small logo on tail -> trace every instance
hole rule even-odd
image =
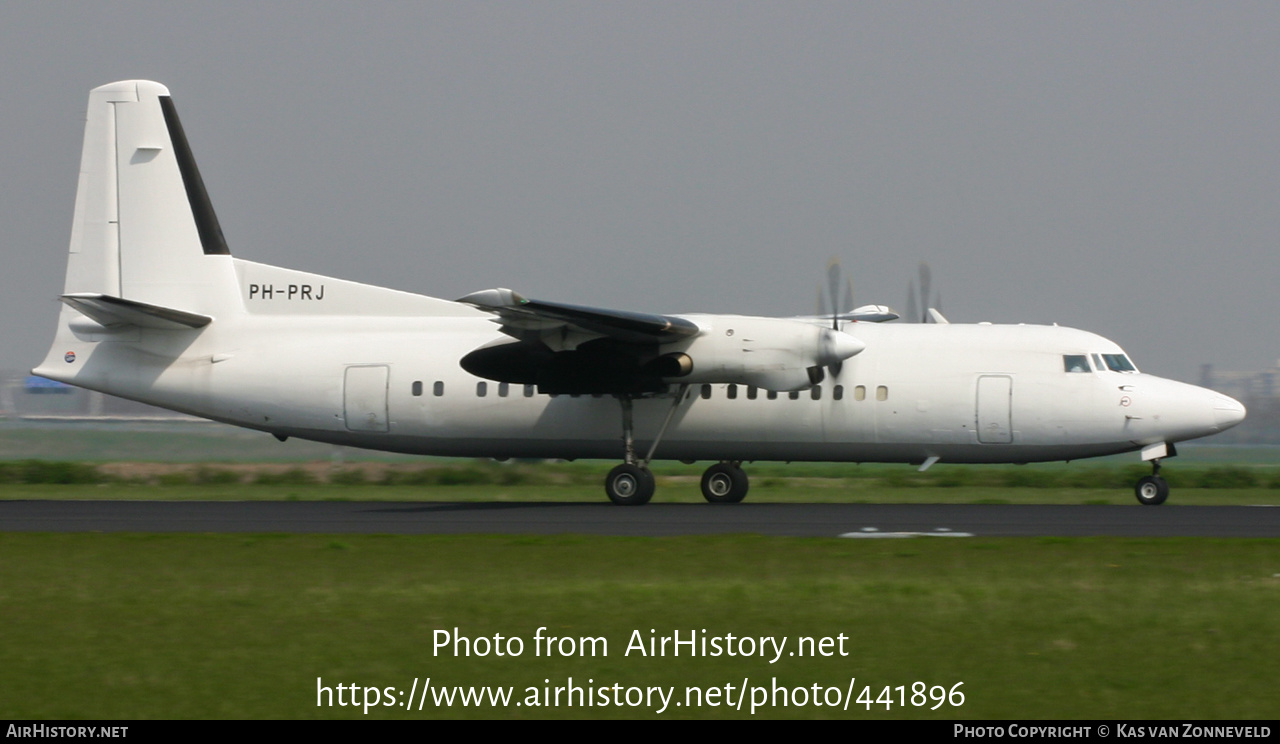
[[[64,356],[65,362],[70,363],[75,363],[76,355],[74,351],[67,351]]]

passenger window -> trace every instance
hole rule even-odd
[[[822,396],[822,390],[821,385],[816,385],[811,388],[810,392],[810,396],[812,400],[820,400]]]
[[[704,399],[710,399],[712,390],[711,385],[707,384],[703,384],[701,388],[701,397]]]
[[[509,391],[509,384],[505,382],[499,383],[498,391],[498,395],[503,398],[508,397]]]
[[[861,401],[865,400],[866,394],[866,389],[864,385],[859,385],[854,388],[854,397],[855,401]]]
[[[417,397],[422,395],[423,391],[423,383],[420,381],[414,381],[411,388],[413,396]]]
[[[753,400],[757,399],[758,393],[758,389],[754,386],[747,386],[747,397],[749,400]]]
[[[790,391],[788,397],[792,400],[799,400],[799,391]]]
[[[433,396],[439,397],[443,396],[444,392],[444,383],[441,381],[435,381],[433,385]]]
[[[833,400],[839,401],[843,399],[843,385],[837,385],[833,387],[833,392],[832,396]]]
[[[524,388],[523,393],[525,398],[533,397],[535,390],[535,386],[531,384],[526,384],[522,387]]]
[[[1063,355],[1064,370],[1069,373],[1086,373],[1091,371],[1088,360],[1087,355]]]
[[[769,390],[766,397],[770,400],[776,400],[778,395],[777,391]]]
[[[876,390],[876,401],[883,401],[887,400],[888,395],[887,386],[878,386]]]
[[[737,399],[737,385],[730,383],[727,388],[727,399]]]
[[[477,383],[476,388],[476,393],[477,397],[485,397],[487,393],[487,383],[483,381]]]

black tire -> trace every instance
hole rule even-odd
[[[727,463],[718,463],[711,466],[705,471],[701,481],[701,489],[705,499],[712,503],[737,503],[742,501],[747,494],[749,486],[748,477],[741,468]]]
[[[655,482],[653,474],[645,468],[631,464],[621,464],[611,470],[606,479],[605,488],[608,497],[614,504],[626,506],[636,506],[648,503],[655,492]]]
[[[1160,505],[1165,502],[1169,494],[1169,487],[1166,481],[1160,476],[1153,475],[1144,477],[1138,481],[1135,490],[1135,495],[1140,504],[1150,506]]]

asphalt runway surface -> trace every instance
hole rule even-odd
[[[947,537],[1058,536],[1127,536],[1280,537],[1280,507],[1248,506],[942,505],[794,504],[651,504],[641,507],[619,507],[606,503],[491,502],[469,503],[431,502],[157,502],[133,501],[0,501],[0,532],[117,532],[398,534],[582,534],[653,537],[736,533],[784,536],[871,538],[929,536]]]

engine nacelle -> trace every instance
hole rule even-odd
[[[786,319],[727,315],[687,315],[682,317],[697,324],[702,331],[698,336],[660,347],[664,381],[686,383],[734,383],[754,386],[770,390],[787,391],[809,388],[821,377],[810,371],[835,364],[855,355],[865,349],[865,343],[848,334],[803,321]]]

